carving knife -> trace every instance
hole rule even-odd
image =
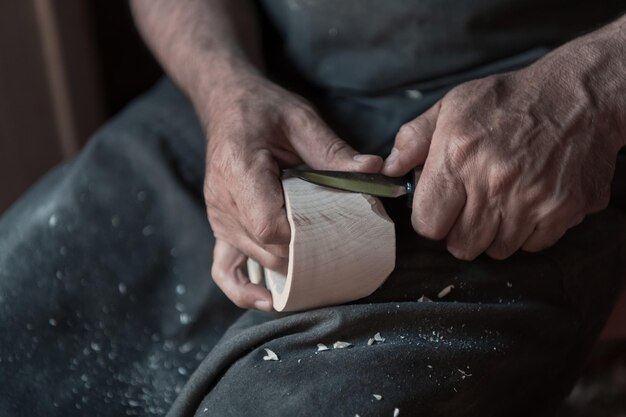
[[[313,170],[307,169],[289,169],[283,171],[283,178],[296,177],[301,179],[322,186],[347,191],[367,194],[380,197],[389,197],[393,198],[407,195],[407,203],[411,208],[413,197],[414,189],[422,170],[417,169],[413,172],[403,177],[391,177],[380,174],[369,174],[353,172]]]

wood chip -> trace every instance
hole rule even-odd
[[[393,417],[398,417],[400,413],[400,410],[397,408],[395,408],[393,413]]]
[[[448,285],[439,292],[437,296],[439,297],[437,298],[443,298],[450,294],[451,290],[455,288],[454,285]]]
[[[267,355],[263,357],[263,360],[268,361],[278,361],[279,359],[275,352],[267,348],[264,348],[265,352],[266,350]]]
[[[373,394],[373,396],[376,400],[380,401],[382,399],[382,395],[377,394]]]
[[[333,344],[333,348],[335,349],[339,349],[348,348],[352,346],[352,344],[347,342],[339,341],[338,341]]]
[[[421,302],[432,302],[432,300],[428,297],[424,295],[423,295],[416,301]]]
[[[317,345],[317,351],[319,352],[329,350],[329,349],[325,344],[319,343]]]
[[[385,340],[386,339],[381,336],[380,332],[377,332],[372,339],[370,337],[367,343],[369,347],[370,346],[376,343],[383,343]]]
[[[507,282],[506,284],[508,288],[512,288],[513,284],[511,282]]]

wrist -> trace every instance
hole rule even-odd
[[[570,59],[573,63],[578,59],[580,65],[575,83],[578,88],[585,89],[591,100],[596,104],[598,117],[595,123],[606,123],[614,132],[613,138],[614,145],[618,149],[626,145],[626,62],[623,58],[626,54],[626,32],[620,31],[617,25],[613,23],[602,30],[584,37],[578,42],[573,42],[570,52]]]
[[[571,108],[575,106],[594,115],[594,123],[603,123],[613,132],[608,139],[618,148],[626,145],[626,61],[622,57],[626,56],[626,30],[617,21],[600,30],[574,40],[558,48],[536,63],[521,71],[522,78],[530,88],[539,84],[543,98],[558,118],[560,110],[567,111],[564,107]]]

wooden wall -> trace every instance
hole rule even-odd
[[[0,213],[43,174],[63,159],[70,157],[78,151],[86,139],[104,120],[102,93],[96,53],[94,46],[93,24],[89,11],[89,3],[82,0],[0,0]]]

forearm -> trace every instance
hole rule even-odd
[[[257,22],[253,5],[249,0],[131,0],[132,9],[137,25],[145,40],[168,74],[190,98],[196,106],[210,107],[212,102],[221,101],[217,97],[221,92],[238,83],[238,78],[257,73],[262,65]]]
[[[566,97],[546,91],[546,94],[557,98],[561,103],[554,103],[553,111],[558,118],[560,107],[567,106],[593,106],[604,116],[602,120],[598,120],[594,122],[605,124],[613,130],[615,146],[619,147],[626,146],[626,15],[598,30],[565,44],[525,71],[533,79],[552,79],[556,81],[553,87],[562,91],[569,90],[573,93]]]

